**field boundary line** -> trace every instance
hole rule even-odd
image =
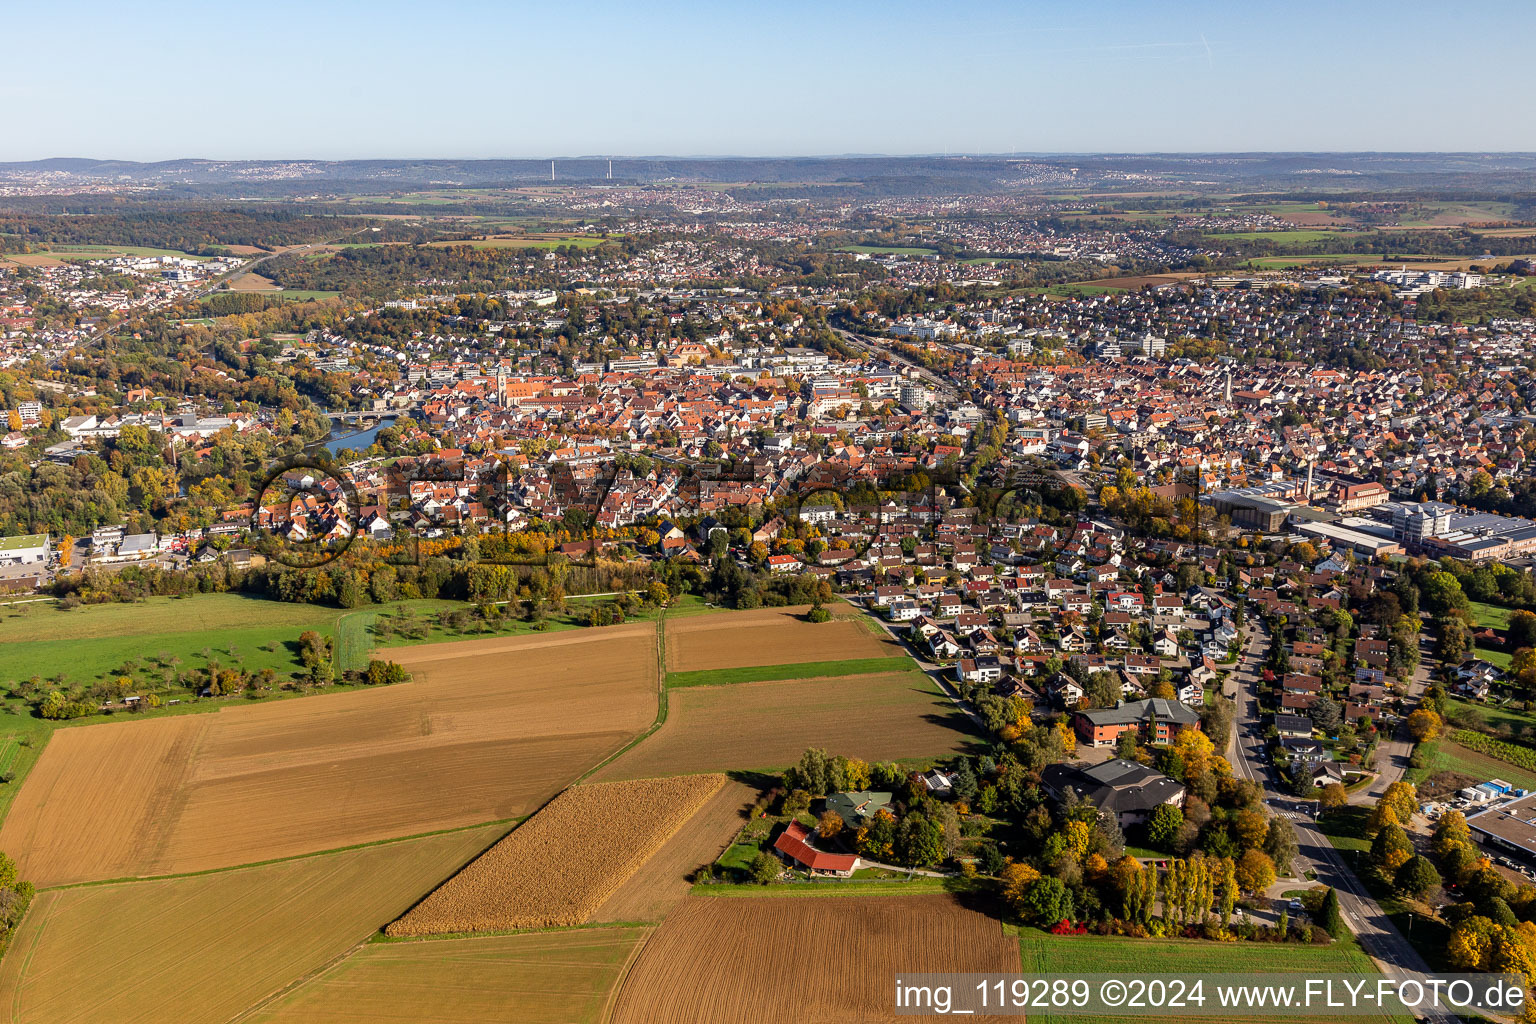
[[[15,991],[13,994],[10,1019],[13,1023],[20,1019],[20,1002],[26,977],[37,948],[58,902],[58,898],[52,898],[48,902],[22,963],[18,968]],[[23,916],[23,921],[17,923],[18,930],[25,920]],[[38,893],[33,900],[42,895]]]
[[[667,672],[666,683],[668,689],[737,685],[747,683],[845,677],[917,669],[911,657],[904,652],[893,656],[805,662],[720,669],[708,669]],[[714,681],[709,677],[724,677]]]
[[[658,709],[654,722],[645,730],[572,781],[571,786],[579,785],[592,777],[658,731],[666,722],[669,710],[666,666],[665,633],[666,609],[663,608],[657,620],[656,640],[657,648],[657,683]]]
[[[3,797],[0,797],[0,827],[3,825],[14,805],[23,785],[30,773],[39,762],[47,746],[56,732],[56,728],[50,728],[32,737],[32,743],[26,747],[20,747],[20,738],[16,739],[19,747],[17,758],[10,768],[15,774],[12,782],[5,786]]]
[[[579,931],[599,931],[607,929],[633,930],[654,929],[658,923],[653,921],[615,921],[611,922],[585,922],[574,925],[559,925],[525,928],[509,928],[470,932],[451,932],[417,935],[388,935],[380,931],[368,939],[368,945],[386,945],[443,941],[451,941]]]
[[[37,889],[38,893],[52,893],[75,889],[181,879],[246,870],[408,842],[445,835],[502,825],[516,826],[532,815],[482,822],[396,837],[392,837],[323,850],[222,867],[157,875],[131,876],[60,884]]]
[[[660,927],[660,923],[647,927],[644,933],[635,944],[609,991],[598,1019],[599,1024],[609,1024],[619,995],[641,953],[651,938]]]
[[[349,959],[368,945],[368,939],[365,938],[317,967],[262,997],[244,1009],[227,1019],[226,1024],[234,1024],[247,1019],[271,1005],[276,1001],[306,984],[321,977]]]

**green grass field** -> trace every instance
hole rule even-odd
[[[1225,233],[1208,233],[1206,237],[1215,241],[1230,240],[1241,240],[1246,241],[1265,240],[1280,244],[1304,244],[1347,237],[1350,233],[1330,230],[1299,229],[1294,230],[1237,232]]]
[[[1522,730],[1536,728],[1536,715],[1508,708],[1448,697],[1448,709],[1464,710],[1476,713],[1489,728],[1497,728],[1502,725],[1508,727],[1518,736]]]
[[[1322,255],[1303,257],[1288,256],[1280,257],[1259,257],[1248,261],[1248,265],[1260,269],[1291,269],[1316,265],[1339,266],[1349,266],[1377,262],[1381,262],[1381,257],[1364,254],[1340,254],[1338,255]]]
[[[841,247],[836,251],[852,253],[901,255],[923,255],[935,253],[935,249],[920,247],[905,247],[870,245],[851,245]]]
[[[1418,769],[1410,768],[1406,774],[1407,780],[1416,784],[1438,771],[1452,771],[1470,776],[1479,781],[1500,778],[1526,790],[1536,790],[1536,774],[1506,761],[1471,750],[1451,740],[1442,738],[1421,745],[1419,749],[1425,759],[1426,767]]]
[[[44,251],[55,258],[63,260],[83,260],[109,258],[117,256],[177,256],[199,261],[211,258],[175,250],[138,246],[105,244],[101,245],[66,245],[61,243],[48,246]]]
[[[1479,222],[1505,220],[1512,218],[1515,204],[1498,201],[1433,201],[1417,204],[1416,215],[1403,220],[1399,226],[1404,228],[1447,227],[1467,222]]]
[[[1077,297],[1101,295],[1107,293],[1127,291],[1125,287],[1105,283],[1084,282],[1055,284],[1042,288],[1023,289],[1030,294],[1035,294],[1059,297]]]
[[[522,635],[536,630],[524,619],[509,619],[496,631],[471,626],[462,633],[439,623],[437,613],[470,608],[465,602],[442,600],[401,601],[348,611],[323,606],[287,603],[241,594],[210,594],[181,598],[158,597],[135,603],[88,605],[67,612],[51,601],[0,606],[0,685],[37,676],[70,684],[88,683],[126,672],[137,679],[158,680],[167,669],[191,670],[215,661],[225,665],[237,663],[250,672],[270,668],[282,675],[301,671],[296,637],[310,628],[336,640],[338,666],[347,670],[365,667],[370,650],[378,646],[403,646],[497,635]],[[586,607],[597,598],[569,597],[566,611],[547,615],[545,630],[584,628]],[[410,608],[426,632],[420,636],[386,635],[376,628],[377,620]],[[689,615],[711,610],[695,599],[685,599],[668,614]],[[654,609],[630,618],[653,619]]]
[[[131,676],[158,678],[160,668],[192,669],[215,659],[223,664],[238,663],[248,670],[296,671],[300,666],[295,645],[300,632],[311,628],[334,636],[339,610],[285,603],[237,594],[213,594],[184,598],[153,598],[133,604],[88,605],[69,612],[45,602],[12,605],[0,610],[0,684],[35,677],[77,684],[99,680],[134,665]],[[159,669],[151,670],[149,662],[159,662]]]
[[[1512,655],[1508,652],[1499,648],[1476,645],[1475,650],[1476,655],[1503,670],[1508,670],[1512,660]]]
[[[1508,627],[1511,610],[1506,608],[1486,603],[1473,601],[1470,606],[1475,625],[1485,627],[1502,630]]]
[[[899,671],[912,667],[912,661],[904,656],[871,658],[764,666],[717,670],[703,670],[668,673],[666,683],[669,688],[722,685],[759,681],[837,677]]]
[[[566,246],[582,249],[594,248],[604,243],[607,239],[590,235],[573,235],[560,238],[548,239],[522,238],[491,238],[476,240],[460,240],[427,243],[439,247],[465,245],[478,249],[553,249]]]
[[[1107,936],[1052,936],[1031,928],[1019,930],[1022,973],[1072,975],[1088,972],[1130,976],[1282,973],[1374,975],[1378,973],[1373,962],[1353,943],[1325,946],[1248,942],[1226,943],[1178,939],[1142,939]],[[1111,1021],[1165,1021],[1185,1019],[1185,1015],[1119,1017],[1055,1016],[1030,1012],[1029,1020],[1038,1024],[1100,1024]],[[1354,1018],[1362,1020],[1412,1020],[1407,1016],[1396,1018],[1384,1015]],[[1321,1015],[1316,1018],[1285,1018],[1289,1020],[1336,1020]],[[1206,1010],[1210,1009],[1213,993],[1207,992]],[[1209,1019],[1241,1019],[1236,1014]]]
[[[1342,850],[1369,851],[1370,841],[1365,832],[1369,810],[1363,807],[1354,805],[1349,805],[1322,817],[1317,825],[1319,829],[1336,849]]]

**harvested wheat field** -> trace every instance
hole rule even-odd
[[[25,875],[41,886],[225,867],[528,814],[654,721],[657,683],[654,626],[644,623],[597,631],[413,647],[390,653],[416,675],[411,683],[175,717],[58,730],[25,782],[0,831],[0,846],[17,858]]]
[[[583,923],[727,781],[723,776],[696,776],[580,786],[569,789],[385,930],[392,937],[576,925]]]
[[[946,895],[882,897],[878,896],[690,898],[649,938],[617,996],[613,1024],[711,1024],[722,1021],[753,1021],[762,1024],[797,1024],[809,1020],[848,1022],[893,1022],[905,1019],[894,1014],[894,979],[905,972],[990,972],[1018,974],[1020,963],[1017,940],[1003,935],[1000,922],[963,907]]]
[[[229,289],[233,291],[270,291],[279,290],[279,286],[272,280],[252,271],[248,271],[230,279],[228,283]]]
[[[725,851],[746,821],[759,792],[752,787],[730,780],[712,797],[590,916],[591,922],[624,922],[659,921],[689,894],[691,888],[690,875],[701,866],[713,863]]]
[[[490,826],[279,863],[195,876],[53,890],[39,893],[0,967],[0,1019],[11,1024],[158,1024],[169,1021],[226,1021],[348,952],[442,879],[497,839],[504,828]]]
[[[67,265],[67,263],[45,253],[7,253],[0,260],[7,261],[22,266],[36,268],[61,267]]]
[[[666,623],[667,670],[690,671],[891,656],[904,653],[898,646],[872,632],[852,616],[817,624],[804,621],[805,607],[785,607],[694,617]]]
[[[618,980],[647,929],[616,927],[369,944],[249,1018],[251,1024],[499,1024],[599,1024]]]
[[[913,671],[820,679],[746,683],[717,687],[696,687],[670,691],[668,717],[660,729],[596,773],[599,779],[643,778],[696,772],[779,768],[795,762],[807,747],[822,747],[835,753],[872,760],[938,756],[954,752],[975,739],[970,722],[923,672]]]

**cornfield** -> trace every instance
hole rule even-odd
[[[384,930],[393,937],[578,925],[584,922],[726,782],[719,774],[584,785],[567,790]]]

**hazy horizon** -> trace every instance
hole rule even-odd
[[[17,113],[0,148],[0,162],[29,161],[88,151],[132,161],[278,159],[548,159],[558,153],[715,153],[742,157],[864,155],[1326,152],[1523,152],[1536,150],[1536,120],[1505,113],[1528,89],[1523,42],[1536,27],[1536,7],[1507,1],[1453,11],[1428,3],[1186,3],[1173,7],[1093,0],[1067,8],[986,0],[942,15],[917,3],[822,5],[793,1],[753,11],[689,1],[658,10],[600,2],[580,10],[449,0],[429,11],[394,0],[311,5],[275,0],[260,11],[153,0],[130,6],[83,0],[68,19],[35,4],[8,12],[14,46],[0,95]]]

